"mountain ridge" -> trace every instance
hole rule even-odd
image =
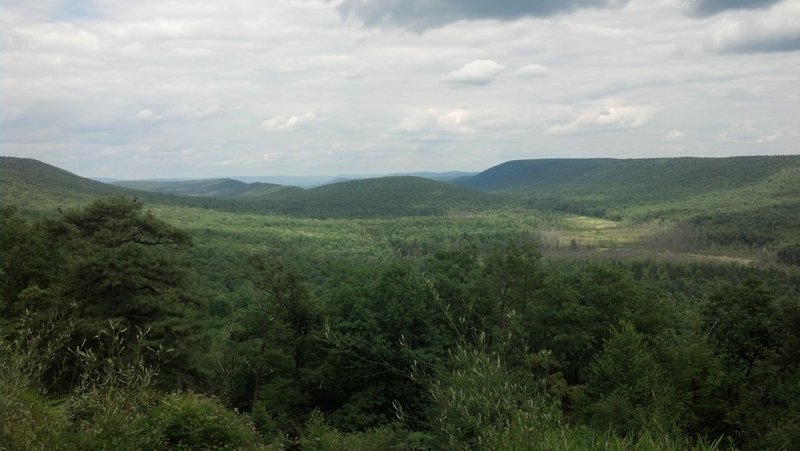
[[[245,187],[249,189],[228,196],[188,195],[172,192],[143,191],[99,182],[85,178],[37,160],[12,157],[0,157],[3,205],[13,204],[49,210],[67,206],[76,206],[98,197],[117,196],[133,196],[154,204],[205,208],[236,213],[279,214],[323,218],[419,216],[444,214],[455,209],[472,210],[503,203],[496,196],[443,182],[408,176],[353,180],[336,183],[310,189],[262,184],[248,184],[230,179],[217,179],[200,183],[190,181],[179,186],[206,189],[206,193],[220,193],[213,190],[221,184],[235,191]],[[175,192],[175,182],[165,182],[164,186],[150,184],[149,189],[167,186]]]

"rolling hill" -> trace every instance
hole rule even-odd
[[[254,195],[265,195],[286,188],[281,185],[265,183],[247,183],[233,179],[227,178],[225,179],[213,179],[178,181],[153,181],[149,180],[133,181],[115,181],[113,185],[134,189],[172,195],[193,196],[232,197]]]
[[[3,205],[17,205],[29,211],[45,211],[84,204],[95,198],[111,196],[135,196],[147,203],[159,205],[197,207],[239,213],[277,214],[319,218],[424,216],[444,214],[456,210],[473,211],[502,205],[503,201],[493,195],[450,184],[417,177],[390,177],[347,181],[305,190],[300,188],[260,183],[248,184],[229,179],[182,182],[140,182],[123,186],[109,185],[85,178],[36,160],[3,156],[0,161]],[[137,186],[148,190],[132,189]]]
[[[672,158],[620,160],[614,159],[556,159],[511,161],[498,165],[472,177],[459,179],[460,185],[483,191],[500,193],[526,199],[530,204],[538,207],[570,211],[598,216],[637,216],[659,214],[690,214],[710,207],[726,210],[739,209],[749,203],[751,207],[768,205],[777,201],[800,201],[800,156],[753,156],[722,158]]]
[[[29,211],[41,211],[83,204],[99,197],[118,196],[135,196],[152,200],[152,195],[129,189],[110,185],[79,176],[59,168],[33,159],[2,156],[0,160],[0,202],[3,206],[14,205]]]
[[[261,198],[260,202],[264,208],[277,213],[319,217],[365,217],[438,215],[453,211],[472,211],[500,206],[506,202],[496,196],[442,182],[419,177],[399,176],[345,181],[322,186],[308,190],[285,191],[273,196]],[[259,203],[259,199],[253,199],[252,203]]]

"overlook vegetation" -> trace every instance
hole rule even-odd
[[[453,184],[407,176],[349,181],[308,189],[212,180],[121,187],[90,181],[35,160],[1,158],[0,256],[0,449],[532,449],[800,449],[800,205],[798,157],[648,160],[553,160],[510,162]]]

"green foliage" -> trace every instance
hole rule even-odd
[[[169,182],[149,181],[124,181],[114,182],[113,185],[139,190],[173,195],[192,196],[231,197],[249,195],[256,191],[262,193],[270,189],[276,190],[283,187],[279,185],[260,183],[248,184],[234,179],[211,179],[209,180],[196,180]]]
[[[433,402],[428,415],[429,430],[433,431],[436,449],[494,449],[501,444],[507,449],[513,449],[523,443],[536,440],[547,430],[558,426],[562,420],[560,410],[554,401],[537,393],[535,387],[528,386],[526,378],[509,371],[498,357],[478,348],[471,349],[460,345],[451,354],[448,364],[451,368],[437,373],[438,378],[425,382]]]
[[[237,317],[237,327],[231,331],[229,346],[236,351],[219,361],[230,369],[225,382],[229,389],[227,395],[240,408],[253,412],[259,430],[265,434],[297,435],[297,430],[304,421],[309,408],[309,393],[319,384],[317,370],[321,360],[313,333],[317,331],[321,324],[319,309],[310,295],[305,276],[293,266],[278,258],[268,260],[261,257],[251,257],[250,262],[254,270],[253,278],[258,291],[250,304]],[[237,362],[244,357],[248,363],[245,372]]]
[[[252,424],[249,419],[226,409],[216,400],[191,393],[179,393],[164,396],[157,405],[150,409],[136,421],[136,427],[146,439],[140,443],[141,448],[186,450],[207,449],[261,449],[260,440]]]
[[[60,208],[78,206],[101,197],[114,196],[136,196],[153,200],[169,201],[168,197],[117,187],[81,177],[56,167],[32,159],[0,156],[0,200],[4,206],[21,205],[27,212],[36,211],[54,211]]]
[[[800,203],[785,203],[777,205],[762,206],[741,211],[697,215],[689,222],[693,227],[697,228],[703,241],[710,244],[723,245],[736,245],[762,247],[775,244],[794,239],[797,231],[800,227]],[[778,258],[780,262],[782,256],[788,259],[784,263],[790,264],[792,255],[791,247],[787,246],[779,250]]]
[[[609,334],[609,324],[614,324],[623,319],[633,321],[644,330],[655,335],[668,318],[657,300],[647,301],[646,291],[632,279],[630,272],[621,267],[604,264],[577,265],[548,274],[533,296],[535,300],[528,308],[528,313],[521,319],[526,335],[529,349],[547,349],[552,351],[556,360],[563,363],[563,371],[567,381],[574,384],[582,382],[580,371],[589,364],[595,354],[600,351],[603,341]]]
[[[644,338],[630,322],[620,321],[618,328],[613,328],[610,337],[605,340],[602,351],[596,355],[588,368],[586,377],[588,402],[585,408],[585,414],[589,423],[595,425],[600,431],[610,428],[628,436],[649,431],[662,434],[672,434],[677,432],[683,410],[666,375],[646,348]]]
[[[333,377],[334,383],[342,393],[337,394],[335,402],[340,403],[341,415],[333,415],[332,420],[336,426],[357,429],[379,425],[387,422],[392,416],[393,403],[417,411],[425,401],[422,389],[409,378],[414,360],[433,361],[443,356],[449,343],[453,342],[435,299],[435,295],[430,285],[411,265],[395,264],[379,272],[351,273],[350,277],[337,280],[331,289],[332,297],[327,303],[330,309],[324,337],[328,348],[339,358],[343,359],[340,369]]]
[[[777,255],[777,260],[781,263],[788,265],[795,265],[800,266],[800,244],[794,244],[785,246],[778,250]]]
[[[536,192],[527,192],[524,171],[520,172],[520,198],[507,201],[411,177],[348,182],[310,190],[251,191],[234,198],[143,194],[151,209],[130,198],[103,199],[77,210],[68,208],[109,188],[31,161],[2,160],[17,167],[3,173],[3,202],[32,199],[21,209],[4,208],[0,217],[0,337],[0,447],[32,449],[134,449],[262,446],[256,430],[274,446],[322,449],[707,449],[729,444],[748,449],[797,449],[800,412],[800,287],[795,267],[774,264],[774,250],[796,243],[797,158],[558,161],[539,166]],[[525,208],[521,200],[531,205],[580,210],[610,217],[650,218],[663,247],[648,254],[625,253],[652,230],[636,234],[615,250],[592,248],[609,242],[599,235],[638,226],[597,221],[594,241],[578,236],[573,250],[536,246],[549,232],[571,239],[573,218]],[[763,265],[674,263],[688,257],[665,252],[703,248],[721,252],[763,246]],[[193,186],[214,193],[216,181]],[[46,209],[57,204],[67,209],[59,215]],[[608,182],[608,174],[618,174],[624,183]],[[189,387],[209,394],[173,390]]]
[[[590,204],[599,200],[607,207],[617,208],[621,205],[654,203],[753,184],[767,179],[783,171],[800,166],[800,159],[796,156],[758,157],[623,159],[553,159],[509,161],[460,182],[466,186],[487,191],[512,191],[545,201],[577,201]]]
[[[43,377],[57,362],[58,354],[65,344],[71,331],[71,321],[68,317],[49,317],[44,327],[38,327],[38,321],[25,314],[14,323],[8,324],[0,324],[0,419],[0,449],[63,449],[63,436],[67,434],[69,422],[61,409],[45,397],[47,393],[47,384]]]
[[[314,451],[336,451],[340,450],[361,451],[375,451],[413,449],[405,443],[407,433],[402,434],[388,426],[371,429],[363,432],[343,433],[328,425],[319,411],[315,411],[306,425],[302,436],[299,441],[299,445],[305,450]]]
[[[745,378],[749,377],[756,363],[766,357],[768,353],[775,349],[777,339],[775,325],[776,311],[769,294],[758,279],[748,279],[735,286],[727,287],[711,296],[705,309],[705,322],[709,331],[709,336],[734,368],[742,372]]]
[[[19,318],[26,311],[37,313],[53,308],[63,297],[61,282],[60,266],[64,259],[61,249],[53,244],[49,238],[46,223],[30,221],[23,217],[15,207],[4,207],[0,212],[0,253],[4,257],[0,261],[0,315],[9,318]]]
[[[192,243],[188,235],[145,212],[141,203],[131,198],[110,198],[96,201],[83,209],[66,211],[61,221],[53,224],[51,234],[68,258],[63,264],[63,283],[66,295],[77,300],[80,318],[75,343],[85,342],[90,346],[100,327],[109,319],[119,321],[131,334],[137,329],[151,329],[147,344],[152,347],[172,348],[187,346],[193,334],[192,325],[184,319],[186,306],[194,300],[178,255]],[[194,377],[186,353],[176,353],[164,369],[164,376],[170,375],[172,384],[190,383]]]
[[[136,424],[137,418],[154,403],[156,396],[151,390],[158,370],[145,362],[145,354],[151,352],[144,344],[147,331],[138,331],[133,348],[128,352],[125,336],[127,331],[117,323],[111,322],[99,331],[97,347],[91,348],[78,348],[73,350],[79,363],[80,382],[63,404],[75,431],[72,446],[82,449],[140,449],[144,436]]]

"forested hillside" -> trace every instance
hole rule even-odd
[[[0,449],[300,449],[319,450],[452,449],[794,449],[800,447],[800,279],[794,246],[763,261],[690,259],[669,246],[670,261],[641,247],[649,230],[666,227],[660,222],[636,225],[529,208],[515,200],[412,177],[352,181],[306,190],[286,190],[250,200],[143,193],[155,197],[118,196],[120,188],[97,184],[41,164],[8,171],[3,158],[4,193],[0,222]],[[800,243],[793,216],[792,187],[778,168],[771,179],[786,188],[785,195],[759,210],[757,225],[720,203],[708,210],[702,231],[781,230],[788,243]],[[586,234],[559,244],[553,235],[573,236],[575,224],[589,224]],[[637,235],[607,239],[615,227]],[[631,254],[605,253],[612,244]]]
[[[800,156],[763,156],[716,158],[698,158],[610,159],[551,159],[510,161],[486,170],[472,177],[459,179],[460,184],[486,191],[510,191],[530,193],[555,194],[564,196],[596,194],[606,196],[611,200],[637,199],[655,201],[741,187],[762,181],[785,170],[800,168]]]
[[[3,200],[9,204],[26,205],[36,208],[50,208],[75,204],[93,197],[120,195],[134,196],[157,204],[196,207],[238,213],[277,214],[317,218],[361,218],[441,215],[454,211],[476,211],[505,204],[503,200],[496,196],[424,178],[407,176],[345,181],[310,189],[258,183],[248,184],[229,179],[177,182],[120,182],[118,187],[86,179],[38,161],[8,157],[0,157]]]
[[[166,194],[191,196],[231,197],[249,195],[253,193],[263,194],[285,188],[279,185],[264,183],[246,183],[231,179],[211,179],[207,180],[168,181],[121,181],[113,182],[114,185],[138,190],[156,192]]]
[[[115,182],[114,185],[141,190],[183,196],[223,197],[235,201],[240,211],[297,215],[308,217],[370,217],[442,214],[450,210],[481,209],[504,202],[501,198],[447,184],[424,177],[414,176],[387,177],[342,181],[308,189],[261,183],[245,183],[230,179],[200,180],[169,182],[145,181]]]
[[[472,188],[509,196],[534,208],[559,211],[629,222],[665,221],[670,224],[657,239],[687,249],[708,249],[715,246],[760,247],[774,250],[795,243],[800,219],[800,156],[754,156],[722,158],[672,158],[624,160],[614,159],[570,159],[510,161],[489,169],[473,177],[460,179],[458,183]]]
[[[70,203],[86,202],[94,198],[103,196],[126,195],[134,195],[134,191],[116,187],[78,176],[69,172],[33,159],[10,157],[0,157],[0,201],[5,205],[19,205],[23,207],[50,209]]]
[[[800,176],[800,156],[755,156],[722,158],[670,158],[622,160],[616,159],[567,159],[510,161],[489,169],[473,177],[460,179],[459,184],[484,191],[508,193],[527,198],[534,204],[547,207],[618,216],[665,215],[685,214],[710,208],[726,210],[736,206],[732,200],[740,202],[740,208],[758,206],[777,201],[796,200],[800,197],[800,187],[796,182]]]

